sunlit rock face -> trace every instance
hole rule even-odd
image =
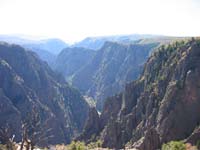
[[[199,114],[200,112],[200,47],[200,41],[194,39],[187,42],[179,42],[166,46],[162,46],[152,54],[145,65],[143,73],[138,80],[126,85],[124,92],[109,98],[105,103],[104,108],[100,117],[101,131],[96,134],[103,142],[103,146],[117,149],[125,147],[136,148],[142,150],[148,149],[149,150],[154,150],[160,148],[161,144],[173,140],[182,140],[186,139],[192,143],[196,143],[200,132],[195,128],[199,126],[200,118]]]

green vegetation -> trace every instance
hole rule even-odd
[[[2,144],[0,144],[0,150],[16,150],[16,146],[15,145],[11,143],[8,143],[4,145]]]
[[[44,148],[40,148],[40,150],[50,150],[46,147]]]
[[[99,140],[95,142],[92,142],[87,145],[83,142],[77,141],[73,141],[68,145],[66,147],[67,150],[83,150],[90,149],[88,150],[92,149],[90,150],[97,148],[101,148],[102,146],[102,141]]]
[[[89,150],[90,149],[98,148],[102,147],[102,141],[98,140],[99,141],[89,143],[87,146]]]
[[[198,39],[196,40],[197,46],[200,46],[200,39]]]
[[[183,142],[179,141],[172,141],[166,144],[163,144],[162,149],[163,150],[186,150],[186,146]]]
[[[150,64],[152,65],[150,66],[148,71],[152,73],[150,74],[146,73],[146,76],[148,84],[152,83],[152,82],[156,83],[160,84],[159,83],[167,80],[170,75],[171,72],[175,71],[175,67],[173,66],[176,66],[186,54],[185,49],[190,47],[189,41],[190,42],[189,40],[183,40],[181,41],[177,41],[173,43],[166,45],[162,45],[153,53],[151,58],[152,58],[151,62],[155,62]],[[183,76],[181,79],[177,81],[177,88],[181,89],[184,88],[184,82],[185,80]],[[153,87],[153,85],[148,85],[147,88],[148,91],[151,91]],[[191,65],[190,70],[195,67]]]
[[[178,89],[183,89],[184,85],[184,80],[180,80],[182,79],[176,81],[176,85]]]
[[[6,146],[1,144],[0,145],[0,150],[6,150]]]
[[[158,81],[162,81],[166,80],[167,77],[164,75],[160,75],[159,73],[158,77]]]
[[[200,149],[200,140],[198,140],[196,144],[197,148]]]
[[[86,146],[84,142],[77,141],[79,142],[72,141],[70,145],[67,146],[67,149],[70,150],[86,150]]]

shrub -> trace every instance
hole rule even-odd
[[[197,47],[200,47],[200,39],[197,39],[196,42]]]
[[[196,144],[197,148],[200,149],[200,140],[198,140]]]
[[[180,79],[181,80],[178,80],[176,81],[176,85],[178,89],[183,89],[184,85],[184,81]]]
[[[6,146],[1,144],[0,145],[0,150],[6,150]]]
[[[86,150],[86,147],[84,142],[79,142],[81,141],[76,142],[72,141],[72,143],[68,146],[68,150]]]
[[[163,150],[186,150],[186,147],[184,143],[180,141],[172,141],[166,144],[163,144],[162,149]]]
[[[92,142],[87,145],[88,149],[101,148],[102,146],[102,142],[103,141],[99,140],[95,142]]]

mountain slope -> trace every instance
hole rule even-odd
[[[103,146],[118,149],[124,147],[125,145],[130,148],[136,148],[140,150],[152,150],[159,149],[163,143],[173,140],[182,140],[189,137],[189,141],[193,143],[197,142],[192,133],[199,126],[200,120],[199,112],[200,113],[200,68],[200,40],[195,40],[193,39],[187,42],[177,42],[172,45],[164,46],[160,47],[157,51],[153,53],[146,63],[144,71],[141,77],[137,80],[127,85],[126,86],[125,91],[115,96],[109,98],[106,102],[102,113],[99,119],[88,119],[91,120],[98,120],[100,123],[98,132],[88,135],[87,129],[92,128],[91,123],[86,124],[86,128],[80,138],[87,140],[85,141],[95,140],[95,136],[103,141]],[[196,131],[194,133],[199,134]]]
[[[63,49],[59,55],[57,57],[54,65],[53,66],[54,69],[58,72],[63,74],[66,78],[66,79],[70,79],[78,70],[89,62],[92,58],[96,52],[92,50],[79,47],[74,47],[72,48],[67,48]]]
[[[59,54],[62,50],[62,49],[67,47],[70,46],[63,41],[59,39],[44,39],[46,40],[41,40],[33,42],[28,43],[21,45],[23,46],[30,49],[40,49],[45,50],[55,55]]]
[[[54,64],[56,59],[56,55],[53,54],[45,50],[39,49],[40,48],[34,49],[35,48],[30,49],[28,47],[27,50],[35,52],[39,57],[41,60],[46,61],[51,68],[52,68],[52,67]]]
[[[35,53],[28,51],[21,47],[17,45],[10,45],[6,43],[0,43],[0,105],[0,126],[2,127],[8,124],[11,126],[12,133],[16,135],[16,139],[19,140],[21,139],[21,122],[25,120],[28,114],[34,109],[38,112],[40,117],[42,120],[43,132],[46,132],[48,128],[52,129],[51,133],[46,133],[54,136],[45,144],[48,145],[48,144],[65,143],[70,142],[71,138],[78,134],[82,130],[88,110],[89,106],[82,97],[79,92],[72,88],[67,84],[62,76],[59,76],[50,69],[47,64],[42,61],[37,57]],[[44,124],[48,121],[47,125]]]
[[[80,69],[72,78],[72,85],[76,87],[81,91],[87,95],[94,98],[97,102],[97,106],[101,111],[105,97],[111,96],[122,90],[125,84],[130,81],[137,78],[141,72],[143,67],[144,63],[148,57],[152,49],[158,45],[156,44],[140,44],[128,45],[110,42],[106,42],[103,47],[99,50],[88,64]]]

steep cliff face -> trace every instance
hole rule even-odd
[[[65,81],[63,77],[56,74],[48,67],[48,65],[39,59],[37,57],[34,52],[27,51],[21,47],[16,45],[10,45],[5,43],[1,43],[0,46],[0,115],[0,126],[2,127],[8,124],[12,127],[12,132],[17,136],[16,139],[19,140],[21,135],[21,122],[26,119],[31,110],[34,109],[38,112],[44,125],[43,131],[46,132],[48,128],[53,130],[49,134],[54,136],[48,142],[48,144],[65,143],[69,142],[72,137],[76,135],[82,130],[88,111],[89,107],[85,101],[79,93],[79,92],[70,87]],[[45,121],[49,121],[47,125],[45,125]]]
[[[158,44],[140,44],[128,45],[110,42],[106,42],[103,47],[99,50],[93,58],[86,66],[82,68],[76,73],[72,79],[72,84],[85,94],[94,98],[97,102],[97,108],[101,110],[103,106],[105,98],[113,95],[117,93],[123,89],[126,83],[135,79],[139,76],[142,70],[143,66],[149,55],[151,51]]]
[[[64,77],[70,81],[70,80],[75,73],[81,68],[83,67],[92,59],[96,52],[90,49],[83,48],[79,47],[75,47],[71,48],[66,48],[61,51],[57,57],[54,65],[53,66],[54,69],[58,72],[64,75]]]
[[[91,107],[91,109],[90,109],[88,117],[85,124],[83,132],[75,139],[77,140],[81,140],[85,139],[85,142],[88,143],[92,142],[93,141],[97,140],[96,134],[97,136],[100,133],[101,129],[101,125],[100,118],[98,114],[98,112],[97,112],[95,107]]]
[[[139,79],[127,85],[126,86],[125,91],[118,95],[110,98],[106,101],[100,120],[102,127],[100,134],[97,134],[103,142],[103,146],[114,148],[121,148],[125,146],[142,150],[148,149],[149,150],[154,150],[160,148],[161,144],[173,140],[194,139],[199,136],[197,131],[193,131],[200,124],[200,115],[199,117],[200,109],[200,64],[200,40],[193,40],[186,42],[179,42],[166,46],[161,47],[151,55],[146,64],[143,73]]]

